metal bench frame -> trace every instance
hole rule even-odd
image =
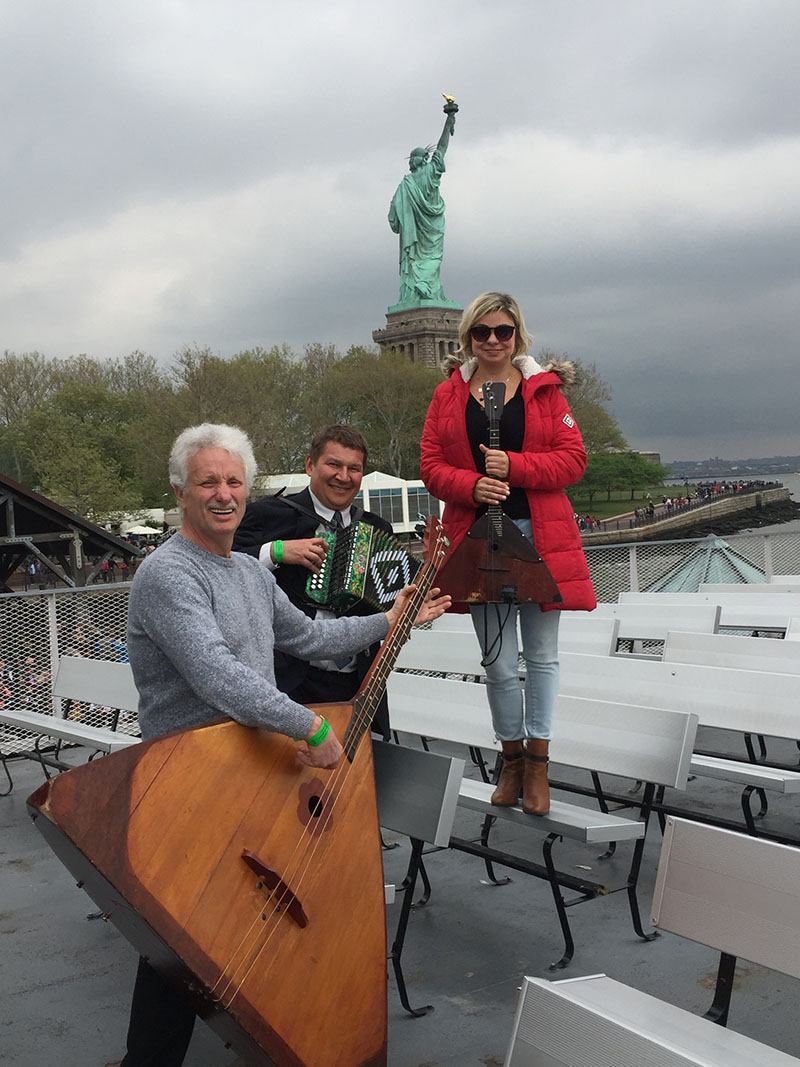
[[[565,944],[563,956],[551,966],[558,969],[567,965],[574,955],[575,946],[566,910],[577,903],[626,890],[634,930],[644,941],[653,938],[642,926],[636,893],[646,830],[658,785],[685,788],[698,718],[692,714],[575,698],[560,698],[558,713],[559,730],[551,745],[551,756],[557,762],[590,771],[611,773],[646,781],[635,818],[614,815],[601,800],[596,808],[554,800],[547,816],[528,816],[519,807],[499,808],[490,804],[491,784],[464,778],[459,793],[459,806],[484,814],[479,842],[451,836],[449,847],[483,858],[490,882],[501,885],[493,870],[494,863],[549,881]],[[388,691],[393,727],[403,733],[442,740],[480,749],[497,750],[484,686],[468,681],[395,671],[389,678]],[[633,840],[633,854],[625,883],[615,888],[558,868],[553,856],[554,844],[566,838],[588,845]],[[497,820],[507,820],[544,835],[541,863],[491,847],[490,831]],[[563,891],[576,893],[568,900]]]

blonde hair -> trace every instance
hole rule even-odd
[[[513,355],[517,356],[526,353],[534,340],[527,331],[521,310],[515,299],[506,293],[488,292],[477,297],[464,312],[459,327],[459,353],[468,358],[473,355],[471,343],[470,330],[483,316],[491,312],[502,311],[510,316],[516,328],[515,335],[515,345]]]

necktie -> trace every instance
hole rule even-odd
[[[333,511],[332,521],[331,519],[333,525],[336,530],[343,529],[344,525],[342,515],[340,511]]]

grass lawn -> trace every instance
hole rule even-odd
[[[588,515],[601,520],[632,512],[636,507],[647,506],[649,495],[654,504],[660,504],[662,496],[674,497],[676,495],[681,495],[686,491],[683,486],[653,486],[647,489],[635,490],[633,500],[629,489],[611,491],[609,500],[609,493],[603,489],[595,493],[593,501],[590,503],[588,495],[582,493],[580,484],[567,491],[575,512],[581,515]]]

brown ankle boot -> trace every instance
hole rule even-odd
[[[491,804],[498,806],[513,806],[517,804],[522,792],[522,786],[526,762],[523,749],[522,742],[503,742],[502,765],[501,772],[495,789],[491,797]]]
[[[549,811],[550,805],[549,786],[547,776],[549,741],[545,739],[531,739],[526,742],[522,808],[526,814],[544,815]]]

